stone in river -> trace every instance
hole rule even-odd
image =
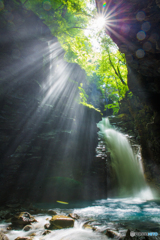
[[[12,226],[18,228],[16,227],[21,228],[22,228],[26,225],[30,224],[34,222],[37,222],[37,220],[31,215],[27,212],[19,212],[21,213],[17,213],[11,220]]]
[[[0,240],[9,240],[9,239],[5,234],[0,231]]]
[[[66,216],[60,215],[55,215],[55,217],[54,215],[50,221],[50,228],[48,229],[57,229],[70,228],[74,226],[74,220],[71,218]]]

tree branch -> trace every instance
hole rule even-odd
[[[109,52],[108,51],[109,61],[111,65],[114,70],[115,73],[120,80],[121,80],[122,84],[126,85],[126,84],[123,79],[121,75],[118,67],[117,66],[118,73],[116,70],[114,65],[111,60]]]
[[[27,0],[21,5],[23,6],[29,1]]]

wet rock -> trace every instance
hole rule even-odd
[[[32,226],[30,225],[26,225],[23,229],[24,231],[28,231],[32,229]]]
[[[36,236],[36,233],[31,233],[29,236],[33,237]]]
[[[49,229],[50,228],[50,224],[48,223],[47,222],[44,226],[45,229]]]
[[[128,229],[126,233],[126,236],[122,239],[127,240],[137,239],[135,237],[131,237],[130,234],[130,230]]]
[[[22,213],[17,213],[11,220],[12,226],[18,228],[22,228],[26,225],[30,224],[34,222],[37,222],[37,220],[31,215],[27,212],[20,212]]]
[[[107,229],[109,230],[107,230],[105,235],[107,235],[107,237],[112,238],[120,238],[120,234],[118,232],[111,230]]]
[[[99,229],[98,228],[94,226],[93,228],[92,226],[92,229],[93,231],[97,231],[98,233]]]
[[[71,218],[66,216],[60,215],[55,215],[55,217],[54,215],[50,221],[50,225],[49,229],[59,229],[66,228],[70,228],[74,226],[74,220]]]
[[[49,230],[47,230],[43,232],[42,235],[46,235],[52,232]]]
[[[5,234],[0,231],[0,240],[9,240],[9,239]]]
[[[83,225],[83,228],[88,229],[93,229],[93,227],[89,224],[87,223]]]
[[[84,223],[82,227],[83,228],[92,229],[94,231],[98,231],[96,227],[94,225],[95,222],[96,224],[95,220],[91,220],[84,222]]]
[[[71,213],[67,216],[70,217],[71,217],[71,218],[76,220],[80,218],[77,214],[73,213]]]
[[[106,234],[107,229],[105,228],[107,227],[100,227],[100,228],[97,226],[92,226],[92,230],[99,233],[104,234]]]
[[[12,230],[12,227],[10,226],[6,228],[8,229],[6,230]]]
[[[54,210],[50,209],[49,209],[47,213],[51,216],[57,215],[57,214]]]

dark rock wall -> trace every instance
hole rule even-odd
[[[52,36],[47,26],[33,13],[24,9],[18,1],[4,1],[4,8],[0,13],[0,111],[0,157],[1,161],[0,176],[0,182],[1,202],[12,201],[39,201],[51,201],[60,200],[65,201],[79,199],[88,199],[97,198],[105,196],[104,183],[101,178],[102,174],[95,164],[95,149],[97,145],[97,131],[96,124],[101,118],[100,114],[93,109],[90,109],[78,104],[79,99],[78,84],[85,82],[85,73],[77,64],[70,64],[64,61],[64,52],[60,46],[56,38]]]
[[[160,165],[159,156],[160,158],[160,140],[159,136],[160,132],[160,59],[160,5],[158,0],[141,0],[143,1],[135,0],[121,0],[123,1],[112,0],[108,2],[105,8],[103,8],[103,1],[96,0],[97,8],[99,12],[103,12],[103,14],[109,15],[106,31],[118,46],[120,51],[125,54],[128,68],[128,85],[134,96],[132,98],[126,97],[121,103],[120,113],[125,114],[124,124],[126,124],[128,129],[135,133],[141,145],[146,177],[151,182],[158,187],[160,183],[159,173]]]

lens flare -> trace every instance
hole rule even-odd
[[[103,5],[104,8],[106,6],[106,2],[104,2]]]

